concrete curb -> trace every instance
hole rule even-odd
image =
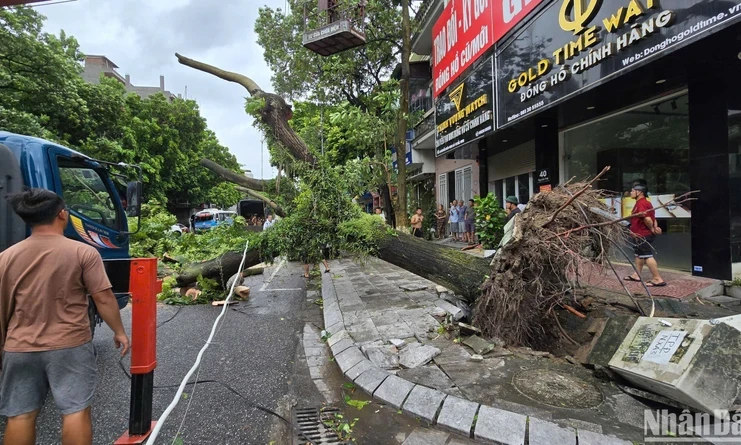
[[[580,432],[572,428],[565,428],[555,423],[476,403],[446,394],[440,391],[407,381],[380,368],[368,360],[346,330],[333,279],[331,274],[322,274],[323,313],[325,322],[325,330],[331,334],[327,342],[344,376],[375,400],[392,406],[430,425],[436,425],[445,430],[473,439],[477,442],[504,445],[522,445],[528,432],[531,445],[551,444],[550,438],[559,438],[559,445],[572,445],[590,443],[598,443],[604,445],[632,445],[632,443],[615,437],[586,431]]]

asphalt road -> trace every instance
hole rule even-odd
[[[252,291],[249,301],[240,304],[227,312],[212,344],[204,355],[198,378],[217,380],[230,386],[255,403],[290,416],[289,407],[295,404],[302,406],[317,406],[323,400],[309,376],[305,362],[296,362],[301,349],[301,334],[305,321],[320,324],[321,316],[318,307],[306,299],[305,280],[301,277],[300,264],[285,263],[278,271],[278,263],[265,270],[264,274],[248,278],[246,283]],[[248,444],[291,443],[290,437],[275,435],[287,431],[276,418],[257,409],[219,384],[206,383],[186,386],[184,397],[166,422],[156,443],[171,444],[179,432],[183,444]],[[155,386],[177,385],[181,382],[207,338],[221,307],[189,306],[181,309],[173,319],[158,328],[157,348],[158,364],[155,374]],[[99,384],[93,407],[94,444],[111,444],[128,428],[130,382],[119,366],[118,351],[113,347],[111,331],[104,325],[97,329],[94,340],[98,352]],[[56,444],[60,442],[61,421],[50,397],[39,418],[37,444]],[[176,388],[154,388],[154,418],[160,416],[175,395]],[[157,323],[161,323],[176,314],[177,307],[159,306]],[[128,331],[130,326],[130,311],[128,307],[121,312]],[[127,356],[123,361],[127,370],[130,362]],[[0,425],[4,431],[4,418]]]

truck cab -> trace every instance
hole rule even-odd
[[[70,214],[70,220],[64,236],[94,246],[101,255],[120,308],[125,307],[130,299],[129,282],[130,268],[128,216],[138,216],[141,199],[141,181],[128,183],[114,182],[118,177],[111,172],[112,164],[96,160],[71,149],[47,140],[0,131],[0,195],[18,192],[25,187],[50,189],[64,199]],[[30,230],[12,210],[5,199],[0,199],[0,252],[30,235]]]

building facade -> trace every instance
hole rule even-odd
[[[165,97],[171,101],[176,97],[169,91],[165,89],[165,77],[160,74],[159,87],[149,86],[137,86],[132,84],[129,75],[121,76],[117,70],[119,67],[105,56],[99,55],[87,55],[84,61],[84,68],[82,76],[86,82],[96,84],[100,82],[101,75],[117,80],[124,85],[127,92],[136,94],[143,98],[147,98],[158,93],[162,93]]]
[[[737,80],[741,71],[741,0],[723,2],[695,0],[583,0],[577,9],[574,0],[545,0],[485,2],[473,11],[461,11],[469,2],[451,0],[438,18],[432,32],[433,91],[436,114],[436,154],[447,157],[449,144],[477,147],[480,181],[501,199],[514,194],[524,203],[535,193],[544,192],[570,179],[589,179],[609,165],[610,169],[598,186],[610,193],[605,202],[616,215],[628,216],[634,204],[627,194],[635,180],[645,180],[655,207],[691,191],[695,200],[656,211],[663,233],[654,244],[660,264],[710,278],[728,279],[741,274],[741,95]],[[489,63],[493,69],[490,99],[483,97]],[[493,112],[491,129],[481,125],[489,109]]]

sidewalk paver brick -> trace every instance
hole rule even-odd
[[[373,368],[375,366],[368,360],[362,360],[344,373],[346,377],[352,381],[355,381],[361,374],[369,369]]]
[[[413,388],[404,404],[402,408],[402,412],[421,418],[430,424],[434,424],[437,412],[446,396],[443,392],[418,385]]]
[[[349,338],[345,338],[331,346],[332,353],[336,356],[338,355],[347,349],[355,345],[354,341]]]
[[[332,335],[327,339],[327,344],[331,347],[338,342],[344,339],[351,339],[350,335],[349,334],[346,330],[342,330]]]
[[[565,445],[576,445],[576,431],[570,427],[562,427],[554,423],[531,417],[529,423],[529,441],[530,445],[550,445],[554,444]]]
[[[374,397],[376,397],[396,408],[399,409],[415,385],[394,375],[389,375],[374,393]]]
[[[482,405],[479,411],[474,433],[474,437],[478,440],[482,440],[499,445],[523,445],[525,440],[526,424],[527,420],[526,416],[519,414],[487,406]]]
[[[339,366],[343,373],[344,373],[361,361],[366,359],[365,357],[355,345],[354,345],[339,354],[335,355],[335,361]]]
[[[579,445],[632,445],[631,442],[620,439],[613,436],[609,436],[601,434],[586,430],[581,430],[581,428],[578,432],[578,441]]]
[[[444,432],[430,429],[416,428],[407,438],[402,445],[445,445],[449,437],[449,434]]]
[[[353,382],[359,387],[368,394],[371,396],[382,383],[390,374],[387,372],[374,367],[372,367],[363,373]]]
[[[442,409],[438,417],[437,422],[441,427],[445,428],[468,437],[477,411],[479,408],[479,404],[458,397],[448,396],[443,403]]]

